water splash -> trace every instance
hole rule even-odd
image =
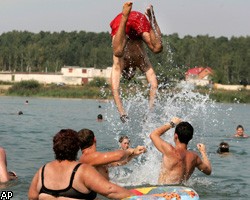
[[[187,121],[191,123],[198,134],[192,141],[190,141],[189,147],[195,149],[197,142],[202,142],[205,133],[208,126],[213,123],[209,118],[218,110],[214,102],[210,100],[208,95],[203,95],[193,91],[194,86],[185,82],[181,82],[171,89],[167,86],[162,89],[158,92],[158,96],[153,112],[148,112],[148,100],[143,91],[136,91],[136,95],[131,95],[122,101],[130,119],[129,123],[123,124],[119,121],[115,105],[112,103],[110,109],[108,107],[110,115],[106,116],[109,123],[109,127],[110,133],[115,135],[115,139],[118,139],[120,135],[126,135],[130,138],[132,147],[136,147],[138,145],[145,145],[148,152],[130,161],[126,166],[117,167],[110,169],[110,177],[112,181],[125,186],[133,186],[147,184],[153,185],[157,184],[161,161],[161,155],[153,145],[148,135],[157,127],[170,121],[172,117],[176,116],[181,118],[183,121]],[[162,136],[163,139],[173,144],[173,128]]]

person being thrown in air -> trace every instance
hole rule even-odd
[[[123,77],[129,80],[133,78],[135,74],[136,68],[138,68],[145,73],[147,80],[150,85],[149,104],[149,108],[152,109],[154,102],[158,85],[157,79],[152,65],[150,62],[144,47],[144,42],[150,50],[154,53],[158,53],[162,51],[163,45],[162,47],[161,32],[157,22],[154,13],[152,4],[146,10],[145,15],[139,12],[135,11],[131,11],[133,3],[131,2],[124,3],[122,13],[118,14],[110,23],[112,40],[113,52],[113,63],[111,77],[111,84],[114,101],[120,114],[120,118],[123,123],[127,121],[128,119],[127,113],[125,112],[119,92],[121,73]]]

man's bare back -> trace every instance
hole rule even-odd
[[[161,152],[163,157],[161,169],[158,181],[160,185],[161,184],[179,184],[188,180],[196,168],[197,168],[205,174],[210,175],[212,170],[211,165],[206,153],[206,149],[204,144],[198,143],[197,147],[201,154],[202,160],[197,153],[187,150],[187,146],[188,142],[192,139],[193,135],[193,127],[187,122],[181,122],[180,118],[175,117],[170,122],[160,127],[155,129],[150,135],[150,137],[156,148]],[[160,136],[165,133],[168,129],[175,127],[173,126],[177,125],[175,130],[174,137],[175,146],[174,146],[167,142],[163,140]]]
[[[189,151],[185,149],[174,149],[172,155],[168,155],[168,156],[164,155],[158,182],[160,183],[158,184],[178,184],[189,179],[189,178],[193,172],[196,166],[198,155],[194,152]]]

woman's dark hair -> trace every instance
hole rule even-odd
[[[95,136],[93,132],[94,131],[92,131],[88,129],[83,129],[79,131],[78,132],[78,136],[80,144],[79,143],[81,150],[82,150],[87,148],[93,145]]]
[[[176,127],[175,132],[178,136],[179,141],[182,143],[189,144],[187,143],[191,140],[193,136],[193,132],[194,130],[191,124],[187,122],[180,122]]]
[[[77,159],[77,154],[79,150],[79,142],[77,134],[77,132],[71,129],[62,129],[54,136],[53,141],[53,148],[55,155],[55,159],[60,161],[65,160],[73,161]]]

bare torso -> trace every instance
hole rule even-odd
[[[197,159],[198,155],[196,153],[183,149],[175,149],[172,153],[172,155],[163,155],[163,159],[160,173],[159,180],[158,179],[159,184],[179,184],[185,181],[187,181],[193,172],[197,164]]]
[[[144,48],[144,45],[142,40],[128,40],[124,50],[124,54],[122,58],[123,61],[122,64],[121,68],[124,69],[130,68],[130,67],[134,69],[139,68],[142,72],[146,72],[151,65],[148,58],[147,54]]]

